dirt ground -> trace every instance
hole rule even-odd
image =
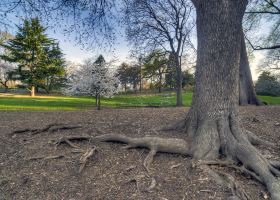
[[[65,144],[57,146],[52,142],[64,136],[75,135],[98,135],[100,130],[106,133],[116,133],[139,137],[146,135],[159,135],[163,137],[169,137],[184,138],[184,134],[176,131],[163,132],[155,130],[168,125],[183,118],[187,112],[188,108],[140,108],[136,109],[106,109],[99,111],[35,112],[27,111],[0,111],[0,199],[29,199],[47,199],[87,200],[93,199],[112,200],[140,199],[151,200],[175,200],[226,199],[231,195],[231,191],[224,185],[220,187],[202,168],[196,167],[190,158],[178,155],[158,153],[151,166],[151,173],[147,172],[143,166],[143,162],[148,152],[144,149],[124,149],[125,144],[111,143],[94,143],[97,149],[87,163],[83,171],[79,173],[81,152],[73,152],[73,148]],[[266,140],[277,143],[276,148],[259,147],[263,154],[273,159],[279,159],[280,123],[280,107],[274,106],[264,106],[258,107],[240,107],[241,121],[244,127]],[[237,183],[246,191],[253,200],[264,199],[268,198],[264,187],[250,177],[232,169],[221,167],[213,167],[214,170],[223,171],[232,175]],[[69,125],[79,125],[83,127],[69,130],[59,130],[53,129],[40,133],[27,131],[22,133],[12,133],[16,131],[26,129],[39,129],[54,123],[61,123]],[[74,144],[85,150],[93,143],[79,141]]]

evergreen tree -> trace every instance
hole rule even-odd
[[[53,43],[53,44],[49,46],[47,50],[48,58],[45,62],[45,67],[43,68],[44,72],[44,78],[39,86],[43,89],[48,93],[54,88],[58,88],[65,85],[66,79],[65,65],[65,61],[63,57],[63,54],[58,44],[59,43]]]
[[[30,20],[24,20],[23,26],[18,28],[18,32],[14,39],[9,40],[6,44],[0,44],[9,51],[9,55],[2,55],[1,58],[10,62],[17,63],[18,67],[18,72],[20,76],[20,80],[27,85],[28,91],[29,89],[31,93],[31,97],[35,95],[35,87],[42,87],[46,85],[47,79],[50,75],[59,74],[65,70],[61,70],[62,64],[64,62],[62,58],[62,54],[55,40],[48,38],[45,32],[47,30],[40,23],[38,18],[34,18]]]

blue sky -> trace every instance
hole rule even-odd
[[[106,60],[117,59],[117,63],[120,63],[129,60],[129,46],[124,37],[125,36],[118,36],[116,44],[113,46],[114,52],[103,49],[98,48],[98,46],[91,46],[91,50],[87,49],[82,49],[82,46],[78,44],[75,40],[75,34],[68,35],[64,35],[61,28],[55,27],[55,29],[48,28],[47,33],[50,37],[58,40],[62,49],[64,54],[67,61],[71,61],[76,63],[80,63],[84,60],[91,57],[95,57],[101,54],[105,57]],[[263,52],[254,52],[254,59],[250,61],[252,76],[254,81],[257,80],[259,73],[257,67],[260,62],[264,56]],[[22,23],[22,20],[16,17],[11,17],[12,21],[16,24]],[[9,30],[13,35],[17,29],[14,28]],[[121,29],[120,32],[124,32]]]
[[[129,48],[128,44],[125,40],[125,38],[118,37],[118,43],[113,46],[113,48],[115,48],[114,52],[96,47],[92,47],[92,49],[83,49],[81,45],[76,42],[73,36],[69,36],[65,35],[58,31],[57,30],[55,34],[54,31],[50,29],[47,32],[50,37],[58,40],[61,48],[62,48],[63,52],[65,55],[66,60],[79,63],[86,59],[90,57],[94,57],[101,54],[105,57],[106,60],[110,60],[116,58],[118,58],[118,62],[120,62],[128,60],[129,56]]]
[[[129,60],[129,46],[125,39],[125,38],[122,37],[118,38],[118,42],[113,47],[115,48],[114,52],[103,50],[105,49],[100,49],[97,47],[92,47],[92,50],[84,49],[76,42],[73,36],[67,36],[58,31],[57,30],[54,34],[54,31],[50,29],[47,32],[50,37],[58,40],[62,49],[64,54],[67,61],[71,61],[76,63],[80,63],[84,60],[90,57],[94,57],[102,53],[106,60],[116,59],[117,57],[117,63],[120,63]],[[259,64],[264,57],[264,54],[261,52],[255,52],[254,55],[254,59],[250,61],[251,70],[253,79],[255,81],[257,80],[259,73],[257,69],[258,64]]]

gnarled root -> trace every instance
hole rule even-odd
[[[268,141],[266,141],[258,137],[253,133],[250,131],[246,130],[245,133],[246,131],[247,138],[251,144],[256,145],[263,145],[272,146],[272,147],[276,145]]]
[[[140,147],[149,149],[150,151],[144,162],[144,166],[148,172],[153,159],[157,152],[175,153],[190,156],[199,160],[216,160],[223,157],[227,160],[227,163],[221,163],[223,164],[248,174],[266,186],[273,200],[280,200],[280,183],[278,179],[280,175],[280,163],[275,161],[269,161],[263,156],[259,152],[253,145],[264,144],[272,146],[274,144],[263,141],[250,132],[243,131],[240,127],[236,116],[232,114],[225,116],[218,119],[189,120],[186,129],[188,131],[188,135],[191,139],[191,143],[188,142],[182,139],[168,138],[152,137],[148,136],[140,138],[134,138],[123,135],[113,134],[107,134],[95,136],[73,136],[60,138],[56,143],[57,144],[66,143],[75,148],[76,146],[71,142],[79,140],[86,140],[92,142],[119,142],[127,144],[127,148],[133,148]]]
[[[232,176],[226,173],[221,172],[212,170],[208,167],[204,167],[204,168],[208,173],[218,184],[223,186],[225,185],[231,190],[232,196],[227,199],[244,200],[251,200],[251,198],[249,196]]]
[[[75,136],[63,137],[53,143],[59,145],[65,143],[74,148],[78,147],[71,142],[76,141],[80,141],[85,140],[95,142],[119,142],[127,144],[126,148],[135,148],[140,147],[149,149],[150,151],[144,161],[144,167],[149,173],[149,169],[155,155],[158,152],[173,153],[185,155],[190,155],[189,150],[189,145],[186,141],[182,139],[170,138],[166,138],[152,137],[148,136],[140,138],[134,138],[123,135],[113,134],[104,134],[106,135],[92,136]]]
[[[280,176],[280,172],[277,167],[279,163],[275,162],[270,162],[252,145],[264,144],[274,146],[271,143],[261,140],[252,133],[243,131],[239,126],[237,117],[233,114],[231,114],[227,117],[222,117],[218,120],[208,119],[200,120],[195,131],[193,142],[191,146],[191,152],[194,158],[201,160],[216,160],[222,157],[231,162],[226,165],[239,170],[250,175],[262,183],[266,186],[273,200],[280,200],[280,182],[278,178]],[[238,162],[242,166],[237,166]],[[221,162],[217,163],[221,165]]]
[[[93,154],[96,150],[96,148],[94,147],[87,149],[84,154],[80,157],[80,165],[79,172],[80,174],[83,170],[88,160]]]
[[[33,135],[45,132],[55,132],[61,130],[68,130],[75,129],[83,127],[79,125],[69,125],[54,123],[55,124],[50,124],[45,127],[46,128],[38,129],[27,129],[17,130],[12,133],[14,134],[31,133]]]

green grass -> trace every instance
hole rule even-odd
[[[0,110],[43,110],[47,111],[60,110],[78,110],[93,109],[95,104],[95,99],[91,97],[78,97],[56,96],[39,96],[32,98],[26,95],[10,95],[0,94]],[[168,107],[175,106],[176,99],[175,97],[175,93],[165,93],[161,94],[140,94],[122,95],[118,95],[112,98],[103,98],[101,101],[101,105],[104,107],[120,108],[131,107],[143,107],[152,106]],[[267,102],[272,105],[280,104],[280,97],[259,96],[260,99]],[[184,93],[183,100],[184,106],[191,106],[192,93]]]
[[[258,97],[261,101],[266,102],[270,105],[279,105],[280,103],[280,96],[276,97],[268,96],[258,96]]]

